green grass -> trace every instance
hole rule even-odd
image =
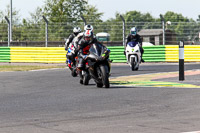
[[[63,68],[67,67],[63,65],[64,66],[54,65],[53,66],[51,65],[47,66],[49,65],[42,66],[44,65],[39,66],[41,65],[0,65],[0,72],[13,71],[26,71],[35,70],[44,69],[59,68]]]

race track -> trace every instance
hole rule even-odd
[[[179,81],[177,75],[178,67],[177,63],[145,63],[140,66],[139,71],[131,71],[128,65],[124,64],[113,64],[112,67],[110,80],[112,84],[109,89],[101,88],[97,88],[92,80],[88,86],[80,85],[78,77],[71,77],[69,69],[56,69],[21,72],[0,72],[0,133],[87,133],[122,133],[126,132],[131,133],[178,133],[196,131],[200,131],[200,96],[200,76],[199,71],[200,67],[200,63],[187,63],[185,66],[185,81]],[[122,84],[116,81],[124,81]],[[124,82],[130,80],[130,82]]]

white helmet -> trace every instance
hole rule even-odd
[[[89,24],[90,25],[85,25],[84,28],[85,32],[87,30],[89,30],[93,31],[93,26]]]
[[[75,34],[77,34],[81,32],[81,28],[79,27],[74,27],[73,32]]]
[[[137,33],[137,29],[138,28],[135,27],[131,28],[130,33],[132,35],[136,35]]]

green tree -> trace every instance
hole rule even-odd
[[[186,17],[185,17],[181,14],[175,13],[171,11],[169,11],[165,13],[164,16],[165,21],[178,22],[189,22],[190,20]]]
[[[8,30],[7,22],[5,20],[5,16],[7,16],[10,20],[10,6],[8,5],[5,11],[0,11],[0,24],[3,26],[0,26],[0,31],[1,33],[0,38],[1,36],[0,40],[5,41],[9,40],[8,39],[7,35],[8,31],[7,28]],[[12,18],[12,29],[13,33],[12,36],[12,40],[16,40],[17,37],[18,39],[19,32],[18,34],[18,29],[17,25],[20,24],[20,20],[19,11],[14,8],[13,7]]]
[[[114,41],[122,41],[123,37],[122,25],[122,21],[120,15],[122,15],[124,17],[126,25],[126,35],[128,35],[130,30],[133,26],[135,26],[139,29],[144,29],[156,27],[156,22],[155,24],[156,19],[151,16],[150,13],[148,13],[142,14],[141,12],[137,11],[129,11],[124,14],[116,13],[115,17],[116,18],[108,20],[112,23],[110,34],[111,34],[111,40]]]
[[[173,22],[171,23],[173,24],[169,26],[169,28],[170,30],[175,32],[176,34],[176,38],[177,36],[176,40],[178,41],[181,40],[192,41],[196,35],[196,32],[198,31],[192,30],[190,29],[195,29],[196,26],[197,28],[197,23],[192,19],[190,19],[186,17],[185,17],[181,14],[176,13],[171,11],[169,11],[165,13],[164,18],[166,22],[169,21]]]
[[[48,17],[49,23],[50,39],[55,40],[60,40],[65,37],[69,35],[72,29],[77,23],[81,18],[81,16],[86,10],[87,1],[83,0],[47,0],[45,3],[43,12],[44,16]],[[53,34],[53,35],[51,34],[52,32]]]

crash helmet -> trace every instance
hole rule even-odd
[[[74,27],[73,32],[76,36],[77,35],[81,32],[81,28],[79,27]]]
[[[84,28],[85,32],[87,30],[89,30],[93,31],[93,26],[89,24],[87,25],[85,25]]]
[[[84,40],[89,43],[93,41],[94,37],[93,32],[92,30],[86,30],[84,33]]]
[[[138,28],[134,27],[132,29],[131,27],[130,34],[134,36],[136,35],[138,30],[136,29]]]

